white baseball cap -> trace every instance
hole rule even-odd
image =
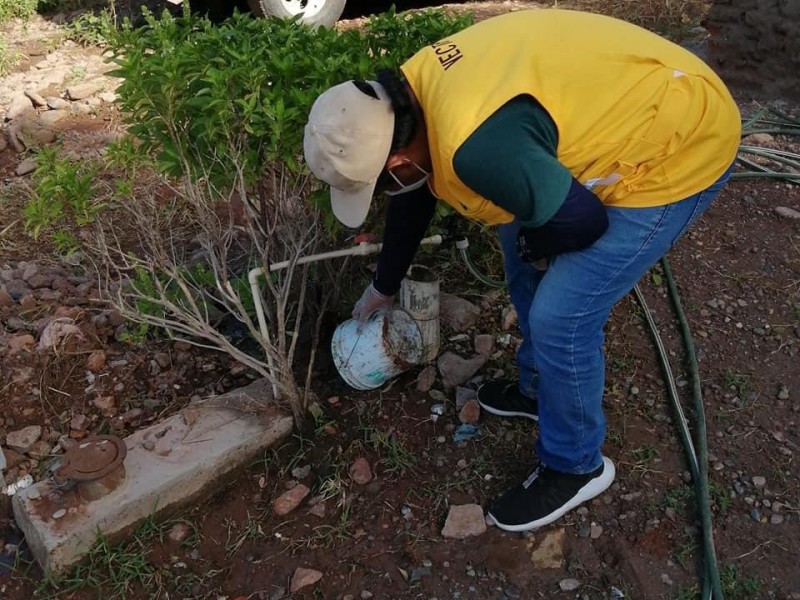
[[[334,215],[345,225],[352,228],[359,227],[366,219],[378,178],[383,170],[391,149],[395,118],[389,97],[383,86],[374,81],[367,81],[379,98],[374,98],[357,87],[352,80],[330,88],[318,97],[311,109],[304,137],[304,153],[306,162],[314,175],[331,186],[331,202]]]

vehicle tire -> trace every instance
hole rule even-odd
[[[346,0],[247,0],[253,13],[259,16],[275,16],[283,18],[291,18],[303,12],[301,22],[313,26],[330,27],[338,20],[344,9]]]

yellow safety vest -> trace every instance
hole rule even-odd
[[[671,42],[632,24],[596,14],[552,9],[519,11],[486,20],[419,51],[401,67],[421,106],[425,119],[433,169],[429,185],[434,194],[465,216],[489,225],[511,221],[514,216],[469,189],[455,173],[452,161],[457,150],[478,127],[509,100],[524,93],[533,96],[549,113],[559,131],[557,158],[583,184],[608,205],[623,207],[647,207],[673,203],[705,189],[717,180],[734,159],[739,146],[741,122],[737,106],[720,78],[695,55]]]

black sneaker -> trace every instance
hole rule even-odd
[[[534,530],[554,522],[570,510],[599,495],[611,485],[615,476],[615,467],[611,460],[604,457],[602,466],[588,474],[579,475],[562,473],[553,470],[540,463],[525,481],[493,502],[488,509],[487,522],[492,522],[500,528],[507,531],[519,531]]]
[[[489,382],[481,386],[477,393],[477,398],[481,407],[488,412],[496,415],[508,417],[522,417],[538,421],[538,408],[536,399],[525,396],[520,392],[518,383],[502,379]]]

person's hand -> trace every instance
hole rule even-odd
[[[393,297],[385,295],[377,291],[372,282],[366,289],[359,300],[356,303],[352,312],[352,318],[363,323],[376,311],[390,308],[393,303]]]

